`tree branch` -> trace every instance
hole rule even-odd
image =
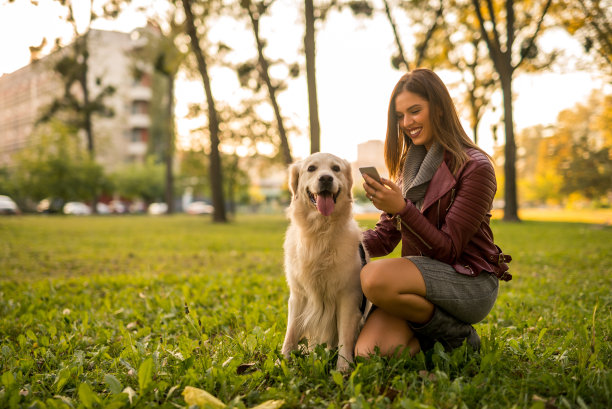
[[[405,58],[405,56],[401,42],[397,31],[397,27],[395,22],[392,17],[389,5],[387,0],[383,0],[385,8],[385,12],[392,29],[398,50],[400,61],[406,68],[406,70],[411,70],[408,62]],[[399,63],[398,66],[399,69]]]
[[[535,31],[531,37],[529,41],[528,47],[525,49],[529,50],[534,45],[535,41],[543,23],[543,20],[553,0],[547,0],[547,2],[543,9],[542,13],[540,17]],[[528,53],[524,53],[519,61],[516,65],[511,68],[513,71],[521,65],[526,57]]]
[[[499,34],[497,28],[497,24],[495,14],[494,6],[492,0],[487,0],[487,7],[490,17],[491,22],[493,27],[493,38],[495,42],[497,48],[501,53],[502,48],[501,43],[499,38]],[[510,0],[506,0],[507,3]]]
[[[417,67],[420,66],[422,61],[424,57],[428,42],[430,41],[434,33],[438,26],[438,20],[442,15],[444,8],[443,0],[440,0],[439,7],[436,12],[434,20],[431,26],[427,32],[425,38],[421,44],[417,48],[418,52],[417,57],[415,62]]]

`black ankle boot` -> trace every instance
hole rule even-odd
[[[421,336],[431,340],[440,342],[447,350],[452,350],[457,348],[462,345],[464,340],[477,352],[480,348],[480,338],[472,325],[465,323],[450,315],[443,310],[436,307],[430,321],[424,324],[418,324],[410,323],[412,330],[416,333],[417,337]]]

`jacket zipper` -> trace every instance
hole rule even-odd
[[[399,215],[396,215],[395,218],[396,218],[397,226],[397,230],[401,232],[401,229],[402,225],[405,227],[415,236],[430,250],[432,249],[432,246],[431,246],[418,234],[407,224],[403,221]]]
[[[454,202],[455,194],[455,188],[452,188],[451,191],[451,195],[450,202],[448,206],[445,211],[448,212],[448,211],[453,203]]]

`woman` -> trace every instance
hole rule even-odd
[[[420,349],[430,349],[437,340],[448,349],[456,348],[465,341],[477,351],[480,347],[480,338],[471,324],[481,321],[490,311],[497,297],[499,279],[511,280],[506,262],[512,260],[495,245],[489,224],[492,202],[496,189],[496,179],[489,156],[470,140],[463,129],[448,91],[441,79],[432,70],[418,69],[403,76],[394,88],[389,105],[385,151],[385,160],[391,178],[400,182],[382,179],[382,185],[366,175],[364,186],[367,196],[382,213],[375,229],[364,232],[363,242],[371,257],[379,257],[391,253],[398,243],[402,241],[402,258],[375,260],[364,266],[361,272],[362,291],[375,307],[369,316],[358,338],[355,349],[356,355],[367,356],[379,348],[382,355],[390,355],[407,347],[414,356]]]

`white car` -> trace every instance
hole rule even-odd
[[[148,213],[152,215],[157,215],[166,214],[167,212],[167,204],[163,202],[158,202],[154,203],[151,203],[148,208]]]
[[[186,210],[185,208],[186,213],[194,215],[207,214],[212,214],[214,210],[213,206],[203,201],[196,201],[187,205]]]
[[[80,215],[91,215],[91,208],[84,203],[80,202],[67,202],[63,208],[63,214]]]
[[[0,214],[19,214],[20,210],[15,202],[8,196],[4,195],[0,195]]]

